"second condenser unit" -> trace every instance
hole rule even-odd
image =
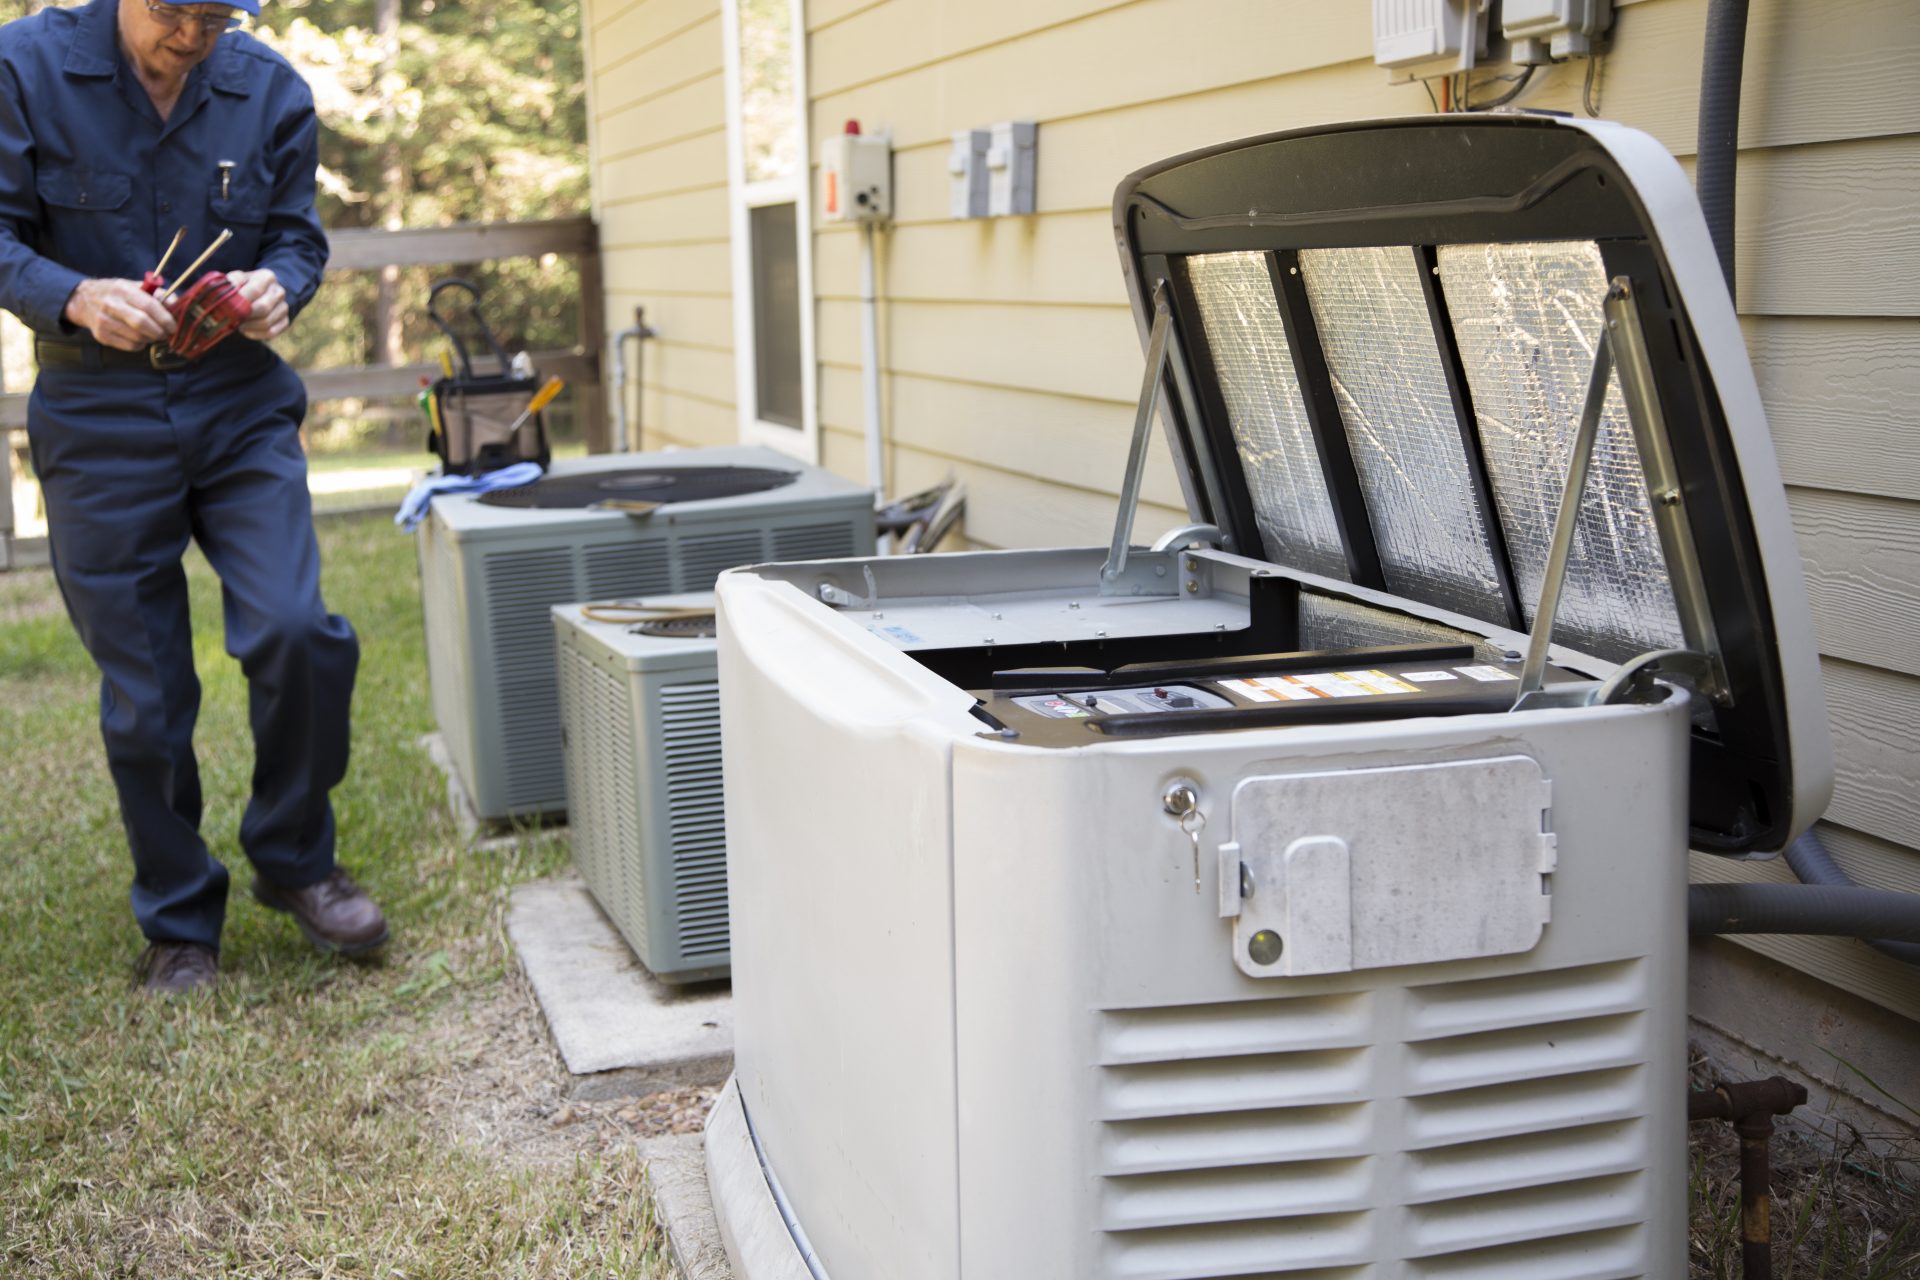
[[[736,1077],[707,1122],[709,1182],[734,1265],[745,1280],[1268,1280],[1591,1280],[1684,1275],[1686,1263],[1686,862],[1689,847],[1732,855],[1779,849],[1817,817],[1831,788],[1831,751],[1799,559],[1752,369],[1688,178],[1655,139],[1607,123],[1459,115],[1307,129],[1185,155],[1132,175],[1117,192],[1113,225],[1149,364],[1123,495],[1136,496],[1156,402],[1193,521],[1150,548],[1131,547],[1125,518],[1108,547],[759,566],[726,573],[717,586],[732,907]]]
[[[558,606],[552,611],[567,778],[567,803],[573,859],[594,896],[648,970],[665,981],[686,982],[727,977],[729,955],[726,852],[718,685],[711,595],[651,597],[643,607]]]
[[[871,492],[829,472],[764,448],[734,447],[595,457],[555,463],[545,478],[526,489],[436,497],[417,538],[435,719],[475,815],[484,820],[558,814],[566,807],[566,792],[550,608],[560,604],[709,590],[719,572],[742,564],[871,554],[875,541]]]

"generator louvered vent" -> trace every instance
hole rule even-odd
[[[729,947],[726,855],[718,681],[705,681],[668,685],[658,695],[670,834],[673,889],[682,953],[687,962],[726,957]]]
[[[1638,960],[1412,987],[1402,1003],[1365,992],[1291,997],[1237,1004],[1114,1010],[1102,1018],[1100,1086],[1105,1114],[1099,1212],[1111,1272],[1193,1280],[1218,1274],[1223,1253],[1262,1275],[1331,1274],[1323,1269],[1363,1252],[1369,1231],[1380,1179],[1398,1184],[1406,1206],[1397,1228],[1420,1261],[1406,1274],[1547,1279],[1598,1275],[1596,1256],[1625,1273],[1638,1254],[1631,1222],[1649,1210],[1650,1085],[1643,1067],[1648,973]],[[1406,1135],[1400,1152],[1383,1156],[1373,1144],[1380,1122],[1376,1075],[1387,1069],[1407,1082],[1396,1122]],[[1387,1044],[1399,1045],[1392,1064],[1377,1061]]]
[[[554,601],[568,599],[575,590],[574,557],[568,548],[491,553],[484,560],[493,666],[500,720],[507,729],[504,742],[507,801],[514,806],[537,804],[550,795],[564,793],[564,759],[557,747],[560,729],[555,687],[554,645],[549,610]]]
[[[800,473],[770,468],[721,466],[669,468],[641,468],[544,477],[532,485],[496,490],[481,495],[478,501],[493,506],[548,509],[581,509],[604,503],[669,503],[726,498],[772,490],[794,483]]]

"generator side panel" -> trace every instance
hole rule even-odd
[[[974,739],[955,748],[955,985],[962,1250],[968,1280],[1014,1275],[1202,1277],[1320,1275],[1373,1266],[1390,1275],[1524,1277],[1528,1280],[1684,1273],[1685,711],[1672,705],[1164,738],[1058,752]],[[1235,795],[1263,795],[1262,779],[1377,777],[1381,810],[1420,794],[1403,772],[1518,759],[1534,762],[1551,789],[1550,808],[1532,794],[1501,820],[1511,829],[1527,805],[1541,831],[1543,926],[1534,945],[1494,936],[1480,957],[1381,966],[1356,908],[1351,970],[1254,978],[1245,971],[1231,911],[1240,894],[1221,848],[1239,843],[1249,859],[1348,840],[1356,904],[1383,857],[1446,874],[1453,850],[1474,835],[1403,825],[1389,850],[1379,836],[1397,829],[1374,813],[1349,828],[1280,830],[1270,803],[1235,812]],[[1169,814],[1166,795],[1183,786],[1196,793],[1200,823]]]
[[[731,574],[721,582],[720,664],[735,1021],[735,1070],[748,1121],[827,1274],[838,1280],[958,1280],[952,1006],[950,729],[914,715],[912,691],[838,634],[828,611],[783,585]],[[970,700],[951,690],[963,722]]]

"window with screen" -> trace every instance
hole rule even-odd
[[[795,210],[792,203],[759,206],[750,210],[754,346],[755,398],[759,419],[793,428],[803,426],[800,329],[800,298]]]
[[[736,382],[742,438],[811,458],[814,452],[811,373],[809,222],[806,200],[808,162],[803,126],[803,68],[795,54],[800,0],[724,0],[728,73]]]

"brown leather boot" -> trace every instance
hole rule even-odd
[[[292,914],[304,935],[320,950],[350,955],[368,951],[388,941],[389,929],[381,910],[343,869],[336,867],[324,881],[298,889],[280,889],[255,876],[251,885],[253,895],[264,907]]]
[[[217,981],[217,955],[210,947],[190,942],[157,941],[149,944],[136,965],[143,991],[153,995],[178,994],[211,988]]]

